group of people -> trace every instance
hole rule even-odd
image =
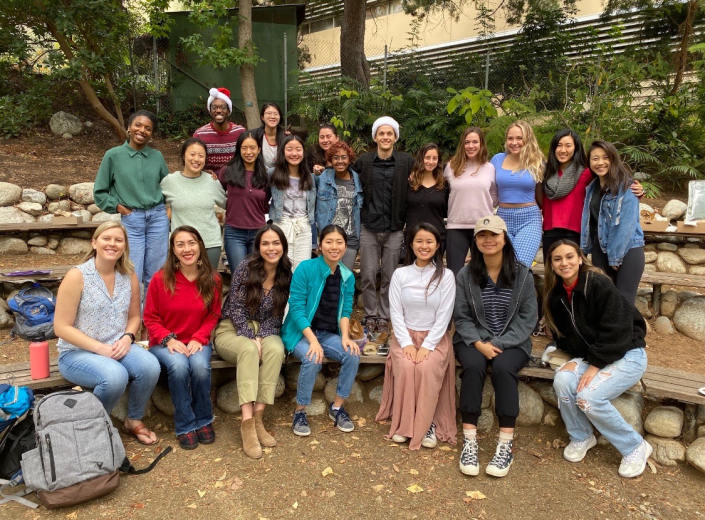
[[[261,107],[262,127],[249,131],[228,121],[233,106],[226,89],[212,89],[207,103],[212,119],[182,146],[183,171],[170,174],[160,153],[148,146],[157,118],[143,110],[130,117],[128,142],[105,153],[95,184],[95,202],[105,211],[123,214],[122,222],[104,222],[93,235],[93,250],[84,263],[69,272],[59,290],[55,326],[59,342],[59,367],[65,378],[93,390],[110,412],[131,380],[125,430],[146,445],[158,440],[142,422],[146,403],[163,367],[168,375],[179,445],[187,450],[216,440],[209,390],[211,349],[236,365],[243,452],[254,459],[278,443],[263,425],[265,407],[273,403],[277,378],[287,353],[301,361],[292,426],[294,435],[311,435],[306,411],[324,357],[340,363],[335,398],[327,412],[343,433],[355,428],[344,406],[357,373],[361,348],[349,335],[356,281],[351,269],[359,254],[366,331],[383,334],[393,327],[378,421],[391,420],[388,438],[415,450],[457,440],[455,362],[462,366],[459,403],[464,441],[459,470],[466,475],[479,474],[478,423],[487,366],[491,366],[500,437],[486,473],[505,477],[514,461],[514,429],[519,412],[518,373],[528,363],[540,309],[530,267],[543,241],[546,283],[541,305],[544,320],[558,347],[574,357],[557,371],[554,386],[571,441],[563,453],[567,461],[580,461],[595,444],[594,427],[622,453],[620,475],[632,478],[642,473],[652,449],[622,418],[609,401],[637,382],[646,367],[645,323],[632,303],[645,258],[636,197],[643,192],[611,143],[596,140],[585,155],[579,136],[569,129],[555,134],[545,159],[530,125],[519,120],[506,129],[505,150],[490,159],[482,130],[472,126],[462,134],[456,153],[444,167],[440,147],[428,143],[414,157],[395,148],[401,129],[392,117],[377,118],[371,131],[377,148],[358,157],[331,124],[320,125],[317,143],[306,151],[303,140],[284,131],[279,106],[269,102]],[[224,301],[217,266],[223,245],[233,279]],[[149,350],[135,344],[142,319],[149,336]],[[213,206],[226,207],[223,234]]]

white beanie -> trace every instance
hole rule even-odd
[[[224,88],[211,88],[209,91],[209,97],[207,101],[207,108],[210,112],[212,102],[216,99],[220,99],[226,102],[228,106],[230,112],[232,112],[232,102],[230,98],[230,91]]]
[[[377,131],[381,126],[387,125],[392,127],[395,133],[397,139],[399,139],[399,131],[400,133],[399,123],[390,116],[384,116],[379,118],[373,123],[372,130],[372,136],[375,140]]]

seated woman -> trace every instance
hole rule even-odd
[[[454,341],[455,354],[462,367],[460,401],[464,438],[464,444],[460,459],[460,471],[468,476],[479,474],[477,424],[481,411],[482,391],[488,365],[492,366],[491,379],[495,394],[495,410],[499,423],[499,440],[494,456],[486,469],[487,474],[497,477],[506,476],[513,461],[513,436],[516,420],[519,413],[518,373],[529,361],[532,344],[531,335],[537,320],[537,303],[533,277],[529,269],[518,261],[508,236],[505,222],[496,215],[479,218],[474,228],[475,238],[471,245],[471,262],[458,273],[457,280],[454,319],[456,330]]]
[[[212,268],[207,253],[207,249],[198,231],[190,226],[180,226],[171,234],[170,245],[166,262],[162,269],[155,274],[148,288],[143,319],[149,335],[150,351],[167,371],[170,394],[175,408],[174,419],[176,434],[182,449],[196,449],[199,443],[208,444],[215,442],[215,432],[212,424],[214,417],[210,396],[211,382],[210,360],[212,351],[209,338],[220,317],[221,295],[221,280],[219,274]]]
[[[619,476],[631,478],[641,475],[653,448],[624,419],[610,401],[623,393],[639,381],[647,366],[645,346],[646,325],[639,311],[623,297],[610,279],[589,263],[575,242],[560,239],[551,246],[545,261],[546,269],[544,311],[547,327],[551,329],[558,348],[567,352],[574,358],[558,369],[553,380],[561,415],[568,431],[571,443],[564,449],[564,458],[571,462],[579,462],[596,443],[593,427],[622,454]]]
[[[410,439],[409,449],[418,450],[420,446],[436,448],[438,438],[445,442],[456,444],[455,363],[450,336],[447,332],[455,299],[455,280],[451,271],[443,267],[443,250],[441,235],[434,226],[420,222],[408,234],[406,266],[395,270],[390,283],[390,313],[395,333],[391,341],[390,352],[386,362],[384,384],[380,408],[375,420],[380,421],[392,417],[389,436],[394,442],[402,443]]]
[[[68,272],[59,288],[54,321],[54,330],[59,339],[57,346],[59,353],[58,365],[61,375],[72,383],[92,389],[108,412],[112,411],[130,381],[128,412],[123,429],[137,438],[140,443],[150,446],[159,442],[156,434],[148,430],[141,420],[160,373],[159,362],[142,347],[134,344],[135,336],[141,326],[139,282],[130,261],[126,230],[119,222],[107,221],[100,225],[93,234],[92,249],[83,263]]]
[[[264,428],[263,416],[266,405],[273,404],[276,384],[285,356],[284,347],[279,334],[287,302],[291,280],[292,265],[287,255],[288,245],[282,230],[275,225],[266,225],[260,229],[255,237],[254,250],[234,271],[229,293],[223,306],[223,319],[216,329],[214,342],[218,354],[224,359],[237,365],[237,386],[242,418],[241,431],[244,453],[251,458],[261,458],[263,447],[273,447],[278,443]]]
[[[324,357],[340,363],[340,370],[335,399],[329,409],[329,416],[342,432],[352,432],[355,426],[343,406],[344,401],[349,395],[358,370],[360,351],[358,346],[349,336],[349,319],[352,312],[355,287],[355,276],[341,261],[346,251],[347,235],[339,225],[331,224],[322,229],[319,236],[320,256],[301,263],[292,278],[289,302],[289,310],[282,327],[282,339],[287,351],[301,361],[295,408],[292,427],[294,434],[307,437],[311,432],[307,419],[305,407],[310,404],[313,387]]]

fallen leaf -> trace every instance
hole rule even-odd
[[[202,497],[206,494],[206,491],[204,491],[198,490],[199,497],[203,498]]]
[[[324,476],[324,477],[328,475],[333,474],[333,471],[331,467],[329,466],[330,467],[326,467],[322,472],[322,476]]]
[[[243,481],[238,477],[236,477],[233,481],[231,485],[231,490],[236,491],[242,487],[243,483]]]
[[[158,446],[154,448],[154,452],[157,453],[159,453],[163,451],[163,447],[162,446]]]
[[[381,484],[379,484],[374,486],[373,485],[373,489],[377,492],[380,492],[385,486]]]
[[[364,418],[360,418],[358,421],[358,427],[364,427],[366,424],[366,419]]]
[[[131,506],[131,507],[136,509],[140,509],[144,508],[145,503],[133,503]]]
[[[328,492],[327,491],[327,496],[330,498],[334,497],[336,494],[336,492],[332,490]]]
[[[218,458],[214,459],[214,462],[219,462],[223,459],[221,458]]]
[[[310,442],[309,445],[318,445],[319,443],[319,441],[318,440],[314,440]]]
[[[398,467],[394,464],[393,463],[393,468],[395,472],[399,473],[400,471]]]
[[[423,491],[423,488],[416,484],[406,488],[409,492],[414,493],[418,493]]]
[[[217,481],[221,481],[225,479],[227,474],[227,471],[224,471],[223,475],[217,479]]]
[[[214,484],[214,488],[220,488],[224,486],[224,483],[220,481],[216,481]]]
[[[474,500],[480,500],[487,499],[485,495],[479,491],[466,491],[466,496],[469,497]]]
[[[352,452],[351,457],[355,458],[359,458],[362,456],[358,453],[353,453]]]
[[[301,495],[303,497],[307,497],[308,495],[306,490],[302,490]]]
[[[188,505],[185,507],[193,509],[197,509],[198,506],[194,503]]]
[[[419,473],[418,471],[414,469],[410,469],[409,472],[410,474],[414,475],[418,475]]]
[[[442,446],[438,448],[440,449],[438,450],[445,451],[451,451],[451,448],[448,446]]]
[[[647,459],[647,464],[648,464],[650,468],[652,473],[655,474],[657,473],[657,470],[653,462],[652,461]]]
[[[263,447],[263,451],[266,455],[267,454],[271,453],[272,449],[268,447],[264,448]]]
[[[292,508],[296,510],[297,509],[299,505],[298,506],[298,501],[296,501],[292,506]]]
[[[77,518],[78,514],[78,510],[77,510],[72,513],[66,515],[66,518],[73,519]]]

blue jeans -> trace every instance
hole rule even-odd
[[[623,393],[639,381],[647,367],[647,357],[644,348],[636,348],[628,351],[623,358],[601,369],[589,385],[580,392],[576,391],[580,379],[589,366],[580,357],[570,361],[576,364],[575,370],[557,370],[554,379],[554,388],[557,396],[560,412],[571,440],[578,442],[586,440],[593,432],[593,426],[624,456],[630,453],[642,443],[642,437],[624,419],[610,401]]]
[[[128,419],[139,420],[144,416],[146,406],[157,383],[160,372],[159,362],[141,346],[133,344],[127,354],[120,361],[81,349],[64,351],[60,354],[58,364],[60,372],[65,379],[82,387],[93,388],[93,392],[99,399],[108,413],[112,411],[123,394],[128,383],[130,381],[128,408]]]
[[[233,272],[246,256],[252,253],[254,245],[254,240],[257,233],[258,229],[253,230],[236,228],[230,226],[226,224],[224,231],[224,247],[230,271]]]
[[[344,349],[339,335],[327,331],[313,330],[320,344],[326,357],[341,364],[336,392],[338,396],[346,399],[349,395],[357,373],[360,360],[359,356],[354,355]],[[306,406],[310,404],[314,385],[318,373],[323,365],[306,358],[310,345],[306,338],[302,337],[292,353],[298,359],[302,361],[298,381],[296,401],[299,406]]]
[[[160,204],[147,210],[133,209],[129,215],[122,216],[122,223],[127,230],[130,259],[133,264],[141,287],[144,286],[145,294],[152,277],[165,263],[169,246],[169,233],[170,225],[164,204]]]
[[[172,353],[166,347],[158,346],[151,347],[150,351],[167,371],[169,387],[172,402],[175,408],[174,421],[176,434],[179,435],[193,431],[209,424],[213,421],[213,410],[210,396],[211,380],[211,371],[210,360],[213,348],[209,344],[203,346],[202,350],[188,357],[178,352]]]

